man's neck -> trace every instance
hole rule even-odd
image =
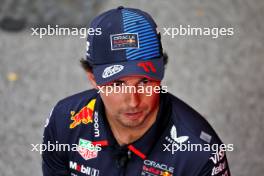
[[[153,112],[146,117],[146,119],[143,124],[137,127],[125,127],[117,123],[108,120],[111,130],[113,134],[119,145],[124,145],[129,144],[137,140],[143,136],[151,127],[155,122],[156,121],[159,108],[159,105]],[[106,115],[107,117],[107,112]]]

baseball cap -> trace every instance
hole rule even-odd
[[[87,46],[86,59],[93,67],[93,74],[98,85],[103,85],[125,76],[141,76],[156,80],[162,80],[164,74],[164,70],[162,46],[160,38],[160,33],[156,31],[157,25],[149,14],[141,10],[132,8],[125,8],[121,6],[119,7],[105,12],[93,19],[90,25],[90,28],[101,29],[101,35],[89,35],[87,39]]]

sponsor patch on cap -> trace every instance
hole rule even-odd
[[[113,66],[106,67],[103,72],[102,74],[102,78],[107,78],[116,74],[120,72],[124,69],[124,66],[122,65],[111,65]]]
[[[123,33],[119,34],[116,34],[110,35],[111,49],[112,50],[117,50],[133,48],[139,48],[138,34],[136,33]]]

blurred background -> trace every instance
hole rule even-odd
[[[103,11],[122,5],[129,7],[140,8],[150,13],[156,21],[160,29],[164,27],[177,27],[181,24],[196,27],[234,27],[234,36],[224,36],[214,39],[209,36],[177,36],[173,39],[169,36],[162,36],[163,48],[170,55],[163,84],[168,86],[169,91],[189,104],[204,116],[214,128],[224,143],[234,143],[234,152],[227,152],[232,176],[264,175],[263,151],[264,143],[263,133],[264,120],[263,116],[264,110],[264,0],[258,0],[168,0],[164,1],[156,0],[60,0],[55,1],[49,0],[0,0],[0,139],[0,176],[7,176],[17,175],[22,176],[32,175],[41,176],[41,158],[39,153],[31,151],[31,144],[41,143],[45,120],[49,115],[50,111],[57,101],[65,97],[90,88],[89,84],[79,62],[80,58],[85,56],[86,40],[76,36],[45,36],[41,39],[37,36],[32,36],[30,27],[45,27],[49,25],[58,25],[66,27],[87,27],[91,19]]]

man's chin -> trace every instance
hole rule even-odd
[[[143,126],[145,121],[145,117],[140,117],[142,118],[134,119],[123,119],[119,121],[122,126],[128,128],[134,128]]]

